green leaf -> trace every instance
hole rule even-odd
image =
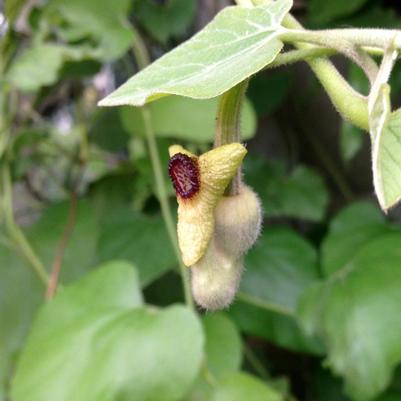
[[[168,270],[175,266],[176,262],[176,258],[173,251],[164,225],[161,216],[150,217],[125,209],[123,209],[115,213],[112,213],[102,224],[99,236],[97,259],[98,262],[102,262],[112,259],[124,259],[129,261],[138,267],[141,284],[145,286],[160,276]]]
[[[68,61],[80,60],[93,54],[88,48],[64,46],[47,43],[40,43],[28,48],[21,53],[12,64],[6,77],[16,88],[29,92],[34,92],[38,90],[42,87],[54,84],[58,78],[63,64]]]
[[[289,217],[303,219],[313,221],[320,221],[324,218],[329,199],[327,188],[321,176],[313,170],[305,166],[299,165],[291,172],[287,172],[283,163],[278,161],[272,162],[268,162],[261,158],[254,157],[245,161],[245,174],[250,185],[254,188],[261,198],[266,217]]]
[[[381,208],[386,211],[400,201],[401,195],[401,170],[399,166],[401,160],[400,156],[401,148],[401,108],[395,112],[391,112],[391,105],[390,94],[391,88],[388,83],[395,63],[399,55],[392,45],[385,52],[379,71],[368,97],[369,128],[372,145],[372,164],[374,187]]]
[[[134,270],[129,264],[122,262],[110,262],[76,283],[68,287],[42,308],[35,322],[19,362],[12,385],[12,398],[21,401],[91,401],[134,400],[171,401],[180,399],[188,390],[199,370],[202,359],[203,335],[200,323],[196,315],[184,306],[175,306],[162,310],[142,307],[138,280]]]
[[[84,39],[88,42],[90,38],[95,43],[93,56],[102,60],[107,61],[113,60],[119,58],[128,50],[132,43],[134,35],[128,21],[128,16],[131,6],[131,0],[116,0],[112,1],[106,0],[51,0],[46,7],[46,15],[50,24],[55,24],[60,35],[68,42],[77,42]],[[64,20],[64,24],[60,24],[60,17]]]
[[[276,32],[281,26],[281,22],[292,6],[292,0],[279,0],[262,7],[247,8],[238,6],[228,7],[222,10],[211,23],[191,39],[167,54],[133,77],[118,89],[98,104],[103,106],[130,105],[140,106],[148,102],[169,94],[173,94],[202,99],[216,97],[255,73],[273,61],[284,45],[277,37]]]
[[[316,281],[318,274],[316,250],[304,239],[291,230],[284,228],[269,228],[258,241],[246,258],[247,269],[244,275],[241,285],[241,291],[269,304],[274,304],[289,311],[294,312],[300,295],[306,288]]]
[[[161,99],[149,105],[152,118],[152,123],[157,137],[174,138],[196,142],[212,142],[214,139],[215,119],[217,111],[218,99],[202,100],[197,100],[175,96],[170,96]],[[146,134],[141,110],[137,108],[127,106],[121,108],[121,117],[126,130],[135,134],[145,137]],[[256,130],[256,116],[251,104],[248,100],[245,100],[241,116],[242,139],[245,140],[252,138]],[[173,116],[177,116],[177,118],[170,118]]]
[[[351,205],[340,212],[331,222],[329,232],[322,245],[322,266],[324,273],[328,276],[345,267],[352,259],[359,249],[369,241],[379,236],[389,232],[391,229],[385,220],[383,214],[378,207],[369,202],[356,202]]]
[[[319,355],[323,354],[323,348],[320,342],[316,341],[316,339],[306,335],[295,318],[281,313],[275,312],[271,306],[264,303],[259,303],[257,299],[247,298],[243,297],[243,294],[239,294],[235,303],[230,307],[229,314],[241,330],[246,334],[262,338],[280,347],[297,352],[307,353]]]
[[[8,382],[12,372],[16,355],[19,350],[29,328],[32,317],[43,300],[44,289],[42,284],[14,252],[0,245],[0,328],[0,400],[7,400],[7,394]]]
[[[334,372],[344,378],[347,392],[354,400],[369,400],[379,395],[390,383],[393,369],[401,362],[401,344],[399,336],[401,329],[401,316],[399,312],[401,301],[401,257],[400,250],[401,232],[386,234],[367,242],[345,268],[330,276],[327,280],[312,287],[302,299],[299,313],[307,330],[311,333],[317,333],[324,341],[328,351],[328,363]]]
[[[33,316],[36,312],[39,305],[43,302],[45,289],[40,281],[32,272],[26,261],[15,250],[0,246],[0,350],[0,394],[17,354],[30,326]],[[91,265],[95,251],[96,237],[96,224],[92,210],[88,203],[84,201],[78,204],[75,227],[65,251],[61,273],[61,282],[69,282],[81,276]],[[66,224],[68,213],[68,203],[61,203],[50,207],[45,210],[38,222],[26,230],[27,237],[46,267],[52,265],[58,243]]]
[[[390,85],[384,84],[380,89],[377,99],[370,114],[370,126],[372,145],[372,153],[373,175],[375,191],[382,209],[385,211],[397,204],[401,198],[401,109],[391,113],[390,96]]]
[[[192,22],[195,15],[196,8],[196,4],[195,0],[170,0],[161,5],[151,0],[139,0],[134,3],[134,15],[145,28],[149,34],[162,43],[166,43],[169,38],[173,37],[178,37],[186,32]]]
[[[318,280],[317,254],[315,249],[304,239],[291,230],[283,228],[268,228],[246,258],[245,263],[246,268],[243,277],[238,298],[241,302],[236,304],[231,308],[230,313],[245,332],[263,337],[279,345],[296,350],[316,352],[320,351],[319,347],[312,339],[304,337],[295,320],[296,309],[300,295],[310,286]]]
[[[206,354],[206,361],[208,368],[213,375],[218,379],[228,374],[238,371],[241,365],[242,359],[242,349],[241,338],[237,329],[231,320],[224,313],[215,313],[203,316],[203,322],[206,339],[206,344],[205,348]]]
[[[317,23],[322,24],[327,23],[341,17],[344,17],[353,13],[359,10],[368,0],[346,0],[326,1],[322,2],[321,0],[310,0],[308,3],[308,12],[310,20]]]
[[[283,401],[282,396],[262,381],[246,373],[236,373],[227,377],[219,384],[210,398],[210,401]]]

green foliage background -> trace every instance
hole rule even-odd
[[[142,116],[139,109],[124,107],[110,109],[98,108],[96,103],[139,69],[131,48],[136,34],[141,36],[154,60],[194,34],[229,1],[162,0],[50,0],[46,2],[5,1],[2,12],[7,20],[0,28],[0,168],[11,173],[14,217],[43,265],[49,273],[61,251],[62,263],[59,293],[53,301],[44,301],[45,288],[30,268],[32,264],[7,235],[6,187],[0,187],[0,401],[335,401],[350,400],[401,401],[401,379],[398,367],[401,361],[401,230],[397,208],[386,217],[380,212],[372,193],[365,134],[337,119],[315,82],[302,66],[262,72],[252,78],[242,116],[243,140],[248,143],[249,154],[244,165],[244,180],[258,192],[264,207],[264,230],[257,244],[246,258],[243,280],[235,303],[227,311],[216,313],[194,312],[184,305],[177,261],[160,210]],[[199,100],[170,96],[150,104],[149,111],[163,165],[168,166],[167,146],[177,142],[200,154],[212,144],[217,99]],[[374,0],[300,1],[295,11],[307,26],[315,28],[353,26],[401,27],[401,8],[397,2]],[[356,89],[367,90],[367,82],[356,68],[337,61]],[[391,88],[396,101],[401,86],[401,75],[396,67]],[[168,185],[171,207],[175,206],[174,190]]]

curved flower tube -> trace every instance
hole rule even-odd
[[[204,255],[214,230],[214,210],[219,200],[223,195],[226,188],[234,176],[247,152],[246,148],[240,143],[232,143],[212,149],[198,157],[177,144],[169,148],[170,158],[169,173],[176,191],[178,204],[178,222],[177,227],[178,241],[184,263],[187,267],[194,265]]]

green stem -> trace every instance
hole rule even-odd
[[[368,130],[369,126],[368,117],[367,99],[352,88],[331,62],[324,58],[318,59],[306,60],[328,94],[332,102],[340,114],[347,120],[358,127],[364,130]],[[287,15],[284,20],[283,24],[286,28],[302,30],[302,26],[292,15]],[[312,45],[294,42],[294,45],[300,49],[307,49],[312,47]]]
[[[284,53],[279,54],[272,63],[268,64],[264,69],[270,69],[293,64],[302,61],[310,61],[314,59],[333,56],[339,54],[339,51],[335,49],[322,47],[318,46],[313,46],[313,47],[295,50],[291,50]],[[384,51],[380,49],[368,47],[365,47],[361,49],[370,55],[377,56],[384,56]]]
[[[134,34],[134,39],[132,45],[132,49],[135,56],[136,64],[137,62],[138,67],[140,70],[146,68],[151,62],[151,60],[149,54],[140,34],[134,26],[131,26],[132,31]]]
[[[170,240],[176,255],[180,270],[183,286],[185,301],[189,308],[194,308],[193,298],[192,297],[187,267],[183,264],[178,245],[174,221],[169,203],[169,199],[163,174],[163,170],[160,156],[158,150],[151,117],[149,106],[145,106],[140,109],[144,123],[146,138],[153,171],[154,175],[158,200],[160,204],[162,214]],[[138,32],[132,27],[134,34],[134,39],[132,48],[139,68],[143,69],[151,62],[146,48]]]
[[[217,114],[216,121],[214,146],[216,147],[235,142],[241,142],[241,111],[246,91],[248,86],[249,80],[247,79],[232,88],[226,92],[220,97]],[[241,184],[241,168],[238,168],[236,175],[229,186],[226,191],[226,195],[237,195]]]
[[[311,31],[299,28],[291,29],[291,28],[284,31],[280,36],[281,40],[286,40],[298,42],[306,42],[327,47],[332,47],[335,42],[345,41],[357,46],[361,47],[365,46],[385,49],[392,44],[395,50],[401,50],[401,30],[373,29],[335,29]]]
[[[330,49],[323,47],[313,47],[309,48],[296,50],[291,50],[284,53],[279,54],[272,63],[268,64],[264,69],[268,69],[277,68],[283,66],[294,64],[301,61],[309,61],[313,59],[332,56],[338,54],[338,51],[334,49]]]
[[[374,82],[378,72],[378,68],[375,62],[368,54],[363,51],[355,44],[339,36],[339,37],[334,36],[329,39],[323,34],[330,31],[325,31],[321,32],[317,31],[295,30],[291,30],[285,29],[278,37],[285,42],[306,42],[311,43],[328,48],[331,48],[336,50],[352,60],[365,72],[372,84]]]
[[[1,183],[0,187],[2,196],[2,211],[4,214],[4,220],[8,235],[11,241],[27,261],[29,265],[47,288],[49,278],[44,266],[34,251],[20,228],[15,221],[12,206],[12,190],[11,179],[8,165],[2,165],[1,178]]]

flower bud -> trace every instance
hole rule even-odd
[[[216,245],[215,238],[212,238],[205,254],[200,261],[191,267],[191,277],[192,293],[197,304],[208,310],[216,310],[228,307],[234,298],[239,285],[243,264],[242,258],[232,258],[230,255],[220,251]]]
[[[255,243],[261,231],[262,217],[262,212],[261,203],[257,195],[249,186],[241,185],[238,195],[221,198],[215,210],[215,235],[218,246],[226,253],[238,257],[244,255]]]
[[[205,254],[198,262],[191,267],[191,276],[192,290],[195,301],[204,308],[210,310],[222,309],[228,306],[232,301],[238,288],[243,267],[243,256],[254,244],[260,232],[262,218],[261,205],[258,197],[249,187],[242,185],[238,195],[221,198],[214,212],[215,224],[213,236],[209,243]]]
[[[177,193],[178,209],[178,222],[177,227],[178,241],[184,264],[190,266],[198,262],[204,254],[213,235],[214,227],[214,210],[225,189],[233,177],[247,152],[246,148],[241,143],[231,143],[213,149],[198,157],[178,145],[174,145],[169,148],[171,158],[169,164],[169,173]]]

